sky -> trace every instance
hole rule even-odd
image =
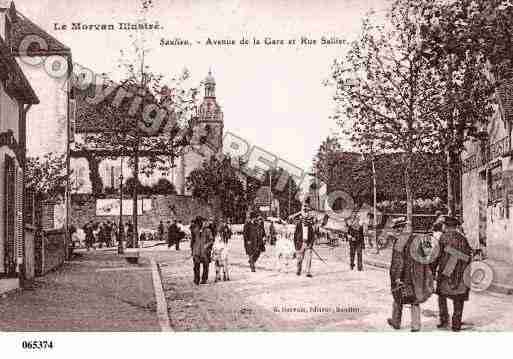
[[[329,135],[337,132],[337,125],[330,117],[333,113],[332,89],[323,85],[323,80],[328,78],[333,59],[344,56],[345,48],[339,45],[294,45],[242,46],[238,44],[242,37],[263,39],[267,37],[277,40],[299,39],[303,36],[319,40],[321,36],[351,39],[358,34],[363,16],[372,8],[381,16],[388,0],[321,0],[317,1],[297,0],[280,1],[262,0],[153,0],[154,5],[147,16],[148,23],[158,21],[163,29],[144,32],[149,50],[147,61],[153,71],[171,78],[186,68],[191,72],[191,85],[196,87],[211,69],[217,83],[217,100],[224,112],[225,129],[270,152],[306,170],[311,167],[313,157],[322,141]],[[72,49],[73,61],[98,73],[116,74],[121,49],[128,48],[130,31],[84,31],[56,30],[63,24],[71,28],[71,23],[98,24],[137,21],[139,0],[89,0],[85,1],[53,0],[18,0],[14,2],[19,11]],[[171,40],[177,38],[190,40],[191,46],[159,46],[162,38]],[[233,46],[211,46],[204,44],[208,38],[220,40],[234,40],[237,44]]]

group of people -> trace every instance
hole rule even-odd
[[[263,219],[254,212],[245,224],[243,229],[244,245],[251,271],[256,272],[255,265],[261,254],[265,249],[266,242],[275,247],[276,258],[278,270],[288,269],[289,261],[295,258],[296,262],[296,275],[301,275],[303,271],[303,266],[307,277],[312,278],[311,268],[313,252],[315,252],[314,247],[318,233],[318,227],[317,222],[313,217],[303,216],[298,216],[295,220],[294,232],[290,234],[285,225],[270,223],[268,233],[266,233]]]
[[[158,227],[158,238],[160,242],[166,240],[169,249],[174,245],[176,250],[180,250],[180,243],[185,236],[185,232],[181,228],[181,222],[175,219],[167,221],[167,226],[165,226],[161,220]]]
[[[85,245],[87,250],[94,249],[97,242],[100,248],[104,247],[110,247],[114,246],[118,239],[118,227],[116,223],[108,220],[100,222],[89,221],[83,226],[83,230],[85,234]]]
[[[390,269],[391,288],[393,299],[392,317],[388,319],[388,324],[395,329],[399,329],[401,325],[402,310],[404,305],[411,305],[411,331],[416,332],[421,329],[421,314],[420,305],[429,299],[434,292],[438,295],[439,318],[438,328],[446,328],[450,325],[453,331],[461,331],[464,304],[469,298],[470,285],[468,268],[472,259],[472,249],[465,236],[459,228],[460,224],[457,218],[440,215],[433,226],[433,235],[429,237],[423,237],[413,234],[403,238],[395,238]],[[449,298],[453,303],[453,311],[452,320],[450,321],[447,303]]]
[[[223,269],[223,280],[229,280],[228,259],[228,242],[232,235],[232,232],[228,223],[224,222],[219,222],[213,219],[208,220],[204,217],[198,216],[191,223],[191,238],[190,247],[193,261],[194,283],[197,285],[207,283],[209,275],[209,267],[213,258],[216,269],[216,283],[220,278],[220,273]]]

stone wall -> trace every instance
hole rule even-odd
[[[160,219],[164,222],[173,218],[177,218],[187,225],[196,216],[200,215],[206,217],[215,216],[218,212],[211,206],[205,204],[189,196],[175,195],[155,195],[153,196],[144,196],[145,200],[147,198],[151,199],[151,209],[138,216],[138,222],[139,228],[153,229],[157,229]],[[109,220],[115,222],[119,222],[119,216],[96,216],[96,199],[91,195],[81,194],[72,196],[71,207],[71,224],[81,228],[88,222],[92,220],[97,222]],[[126,223],[132,216],[123,216],[123,221]],[[114,195],[106,198],[119,198]]]
[[[34,250],[35,264],[35,274],[38,276],[44,275],[50,271],[57,268],[63,264],[66,258],[67,253],[66,246],[65,231],[61,229],[42,230],[38,235],[35,236]]]

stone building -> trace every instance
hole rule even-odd
[[[494,113],[487,126],[481,126],[477,131],[474,140],[468,142],[462,157],[462,188],[463,228],[473,247],[483,249],[490,259],[513,264],[513,193],[512,180],[513,166],[511,142],[512,138],[513,110],[513,81],[509,80],[497,91],[498,104]]]
[[[66,159],[69,148],[69,130],[71,101],[70,96],[70,84],[68,80],[72,72],[72,57],[70,48],[63,44],[16,9],[13,1],[8,5],[1,5],[7,1],[0,0],[0,9],[4,7],[4,14],[10,13],[10,23],[0,23],[5,29],[5,40],[25,77],[38,95],[40,102],[27,116],[26,141],[26,157],[42,157],[47,154],[61,155]],[[66,224],[66,206],[67,190],[63,197],[57,200],[54,208],[55,218],[50,224],[51,228],[64,228]],[[36,205],[32,201],[31,205]]]
[[[19,277],[23,271],[25,260],[25,235],[23,221],[24,189],[24,180],[27,143],[26,139],[27,125],[27,114],[31,106],[39,103],[39,99],[21,68],[17,63],[11,47],[12,30],[18,20],[17,13],[12,2],[9,7],[3,7],[0,2],[0,294],[4,289],[5,284]],[[20,284],[13,282],[15,287]]]

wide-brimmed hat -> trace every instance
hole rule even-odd
[[[443,217],[443,223],[448,226],[456,226],[460,225],[460,222],[458,218],[451,216],[447,216],[447,215]]]

